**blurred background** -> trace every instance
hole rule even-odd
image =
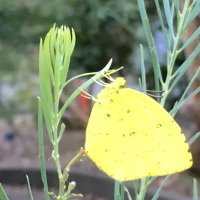
[[[0,76],[0,117],[8,120],[9,124],[14,126],[24,121],[30,122],[35,116],[37,112],[37,101],[36,96],[39,96],[38,77],[38,47],[40,39],[44,37],[55,22],[57,26],[65,25],[75,30],[77,40],[75,50],[71,61],[70,70],[70,75],[88,72],[93,72],[102,69],[111,58],[113,58],[113,63],[112,68],[117,68],[123,66],[126,67],[118,73],[123,76],[129,75],[131,84],[137,84],[140,73],[140,61],[139,44],[143,44],[148,83],[149,89],[154,89],[153,80],[153,75],[151,65],[151,61],[146,44],[146,41],[139,14],[136,0],[126,0],[122,1],[118,0],[111,0],[107,1],[103,0],[88,0],[84,1],[78,0],[57,0],[53,1],[37,0],[33,1],[27,0],[6,1],[1,0],[0,15],[0,67],[1,71]],[[151,23],[159,55],[159,59],[162,66],[163,73],[165,73],[165,57],[166,51],[163,45],[163,36],[160,30],[159,23],[155,10],[155,5],[146,1],[147,10]],[[178,98],[186,83],[184,78],[183,84],[182,82],[172,96],[172,100]],[[182,55],[176,64],[179,65],[183,62],[184,56]]]
[[[17,0],[13,1],[5,0],[0,0],[0,112],[0,149],[1,153],[0,158],[0,166],[20,166],[20,164],[27,166],[38,166],[38,164],[33,164],[33,159],[37,162],[37,96],[39,96],[38,57],[38,47],[40,39],[44,37],[55,22],[57,26],[65,25],[75,30],[77,39],[75,49],[71,61],[69,77],[82,73],[98,71],[102,69],[112,57],[113,59],[112,68],[124,67],[117,76],[126,76],[130,87],[137,88],[138,78],[140,75],[140,55],[139,44],[143,45],[148,84],[148,89],[154,89],[153,74],[150,57],[138,9],[136,0],[87,0],[83,1],[79,0],[56,0],[52,1],[42,0]],[[84,142],[84,130],[86,126],[91,106],[89,101],[80,96],[75,103],[73,102],[63,119],[71,133],[75,130],[81,131],[81,135],[71,134],[71,141],[67,143],[75,153]],[[149,17],[152,28],[159,59],[162,69],[164,75],[166,72],[165,59],[166,51],[163,45],[163,38],[154,4],[150,1],[146,1],[147,12]],[[199,99],[198,98],[182,111],[186,119],[179,118],[182,123],[186,123],[189,137],[195,133],[199,128],[199,124],[198,105]],[[190,78],[186,75],[179,83],[171,95],[166,108],[170,110],[175,102],[183,92]],[[84,79],[79,79],[72,83],[72,89],[67,88],[61,99],[61,104],[65,101],[72,91],[84,81]],[[191,51],[181,55],[176,62],[176,68],[180,65]],[[94,86],[88,90],[95,95],[100,88]],[[63,146],[63,155],[71,156]],[[51,153],[51,147],[47,144],[46,151]],[[196,29],[200,20],[197,18],[197,24],[191,31]],[[189,36],[193,33],[188,31]],[[194,72],[195,65],[191,73]],[[187,115],[189,111],[190,116]]]

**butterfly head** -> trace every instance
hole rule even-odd
[[[126,85],[126,80],[122,77],[117,77],[110,85],[114,87],[120,88],[124,88]]]

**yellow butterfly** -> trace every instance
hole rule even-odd
[[[121,181],[124,181],[136,179],[148,176],[160,176],[174,173],[182,171],[191,167],[192,163],[192,156],[189,151],[189,146],[185,141],[186,139],[179,126],[163,107],[150,97],[138,91],[129,88],[125,88],[126,82],[124,78],[119,77],[106,87],[98,94],[97,99],[90,116],[86,132],[86,138],[85,149],[86,153],[101,170],[114,179]]]

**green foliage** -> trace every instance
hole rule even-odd
[[[198,184],[196,179],[193,179],[193,200],[199,200],[198,193]]]
[[[65,183],[66,184],[69,174],[71,166],[81,158],[85,155],[84,150],[81,148],[79,152],[69,163],[63,171],[61,168],[59,148],[59,144],[65,130],[65,124],[60,121],[65,111],[68,106],[77,96],[80,92],[91,84],[96,80],[103,76],[104,73],[109,74],[113,73],[118,70],[108,71],[112,62],[111,59],[108,63],[99,73],[95,73],[95,75],[81,86],[75,90],[61,108],[60,107],[59,101],[64,88],[66,87],[68,83],[75,78],[82,76],[90,75],[92,74],[83,74],[73,78],[69,80],[65,80],[68,74],[71,57],[74,49],[76,39],[74,31],[69,29],[64,26],[57,28],[54,26],[48,33],[45,38],[43,42],[42,38],[40,42],[39,55],[39,66],[40,88],[40,98],[38,98],[38,138],[40,159],[41,175],[44,187],[44,191],[45,199],[48,200],[49,196],[56,199],[60,200],[76,198],[82,196],[79,194],[71,194],[71,192],[75,186],[74,182],[69,183],[67,191]],[[53,149],[52,152],[52,157],[55,163],[57,171],[59,183],[59,191],[58,195],[48,191],[48,183],[46,175],[46,170],[44,149],[43,136],[43,116],[50,141]]]
[[[9,200],[5,192],[5,190],[4,190],[2,185],[0,183],[0,199],[3,200]]]
[[[188,25],[197,14],[197,9],[200,10],[200,1],[194,1],[191,5],[189,0],[185,0],[182,11],[180,8],[180,1],[172,1],[162,0],[164,1],[155,0],[157,10],[160,22],[161,29],[165,38],[165,45],[167,52],[166,61],[166,69],[167,73],[165,78],[162,73],[161,66],[158,59],[158,52],[156,51],[155,42],[153,36],[153,32],[151,29],[147,12],[145,7],[144,0],[138,0],[139,11],[140,13],[151,57],[154,74],[155,86],[158,91],[163,91],[161,101],[160,99],[160,103],[163,107],[167,101],[169,95],[180,80],[183,76],[193,60],[199,54],[200,50],[200,45],[198,45],[187,59],[177,68],[175,68],[175,62],[179,55],[184,49],[190,43],[199,36],[199,30],[196,31],[188,40],[185,44],[181,44],[181,39]],[[154,181],[157,177],[146,177],[141,179],[140,183],[139,185],[138,180],[132,180],[134,188],[135,196],[135,200],[144,200],[147,189],[150,183]],[[182,96],[175,104],[173,108],[170,113],[173,117],[179,109],[198,93],[200,92],[200,87],[198,88],[191,94],[185,99],[187,93],[193,82],[199,75],[199,69],[198,69],[192,79]],[[143,90],[146,90],[146,76],[144,60],[143,54],[143,50],[141,47],[141,72],[142,80],[140,80],[140,84]],[[164,180],[151,200],[158,200],[160,192],[165,182],[169,178],[169,174]],[[120,190],[120,187],[115,187],[114,195],[120,200],[124,193],[124,191]],[[197,197],[197,186],[194,180],[193,193],[194,199],[198,198]],[[199,136],[199,132],[189,142],[190,144]],[[161,9],[161,5],[163,6],[164,14]],[[115,186],[120,183],[116,180]]]

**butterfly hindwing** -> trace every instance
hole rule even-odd
[[[87,154],[96,164],[99,168],[113,178],[121,181],[137,179],[142,177],[149,176],[164,175],[181,171],[190,167],[192,163],[191,158],[191,153],[188,152],[188,145],[185,141],[185,136],[181,133],[181,129],[171,116],[156,101],[144,94],[135,90],[129,88],[121,87],[124,85],[118,85],[117,78],[116,81],[110,84],[110,87],[106,87],[97,95],[97,101],[93,107],[86,131],[86,140],[85,149]]]

